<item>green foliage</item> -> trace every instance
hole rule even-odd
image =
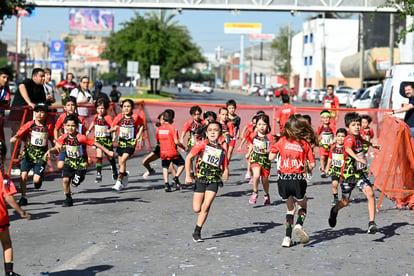
[[[30,3],[29,2],[28,4],[26,0],[4,0],[0,1],[0,31],[6,19],[10,19],[12,16],[16,16],[18,13],[18,8],[25,10],[30,14],[31,14],[33,9],[34,9],[34,5]]]
[[[191,82],[203,83],[206,82],[215,82],[215,75],[211,73],[212,74],[204,74],[198,71],[194,74],[190,69],[189,71],[185,73],[181,73],[181,72],[175,77],[175,81],[176,83]]]
[[[396,1],[387,0],[384,4],[379,6],[378,9],[387,7],[390,8],[394,8],[398,11],[398,15],[401,21],[403,21],[407,19],[407,17],[414,16],[414,0],[394,0]],[[407,34],[413,32],[414,32],[414,24],[413,22],[410,26],[406,27],[403,28],[399,37],[399,42],[404,39]]]
[[[118,72],[112,71],[107,73],[103,73],[99,76],[99,80],[100,79],[104,81],[110,82],[114,82],[118,80],[119,80],[120,77]]]
[[[101,55],[102,58],[114,61],[126,68],[127,61],[139,61],[139,72],[142,78],[149,77],[151,65],[160,65],[160,75],[161,81],[167,81],[175,78],[181,69],[186,67],[190,67],[195,63],[204,61],[199,47],[192,42],[192,39],[186,27],[178,25],[177,21],[173,21],[175,15],[164,10],[159,12],[146,13],[143,17],[137,13],[134,18],[127,22],[123,23],[123,28],[109,37],[107,41],[105,50]]]
[[[271,47],[276,50],[275,62],[275,66],[278,72],[284,74],[285,76],[288,72],[289,53],[289,41],[294,34],[289,30],[289,26],[281,26],[279,30],[279,32],[277,36],[272,42]]]

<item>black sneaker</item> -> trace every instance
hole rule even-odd
[[[118,174],[119,176],[117,169],[115,168],[116,169],[112,169],[112,175],[114,181],[115,179],[115,182],[118,178]]]
[[[336,226],[337,220],[337,215],[339,215],[335,212],[334,211],[335,206],[331,208],[330,215],[328,220],[330,227],[334,228]]]
[[[370,234],[374,234],[378,231],[376,223],[373,220],[372,222],[369,222],[368,228],[368,232],[366,233]]]
[[[72,197],[68,197],[63,201],[62,206],[63,207],[69,207],[73,206],[73,201]]]
[[[21,197],[18,203],[19,206],[27,206],[28,205],[28,201],[25,197]]]
[[[171,192],[171,188],[169,184],[170,183],[165,183],[165,192]]]
[[[101,173],[97,173],[95,181],[95,183],[99,183],[102,182],[102,174]]]
[[[178,177],[174,177],[172,182],[173,186],[175,189],[176,190],[180,190],[181,188],[181,184]]]
[[[205,241],[201,238],[201,234],[199,233],[193,233],[192,235],[193,241],[197,243],[199,242],[203,242]]]

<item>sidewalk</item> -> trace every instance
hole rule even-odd
[[[111,190],[113,184],[109,165],[103,169],[104,181],[98,184],[94,183],[95,171],[88,172],[85,182],[73,190],[74,206],[69,208],[60,207],[64,198],[60,176],[48,177],[40,191],[33,190],[33,185],[29,184],[28,198],[29,204],[25,209],[32,214],[33,219],[29,221],[21,219],[10,211],[11,223],[10,231],[13,243],[16,272],[22,275],[178,275],[351,275],[411,275],[414,250],[412,234],[414,229],[414,212],[394,209],[392,202],[385,198],[376,219],[380,231],[374,235],[367,235],[368,214],[366,198],[360,191],[353,191],[351,205],[340,212],[335,230],[330,228],[327,222],[332,199],[329,179],[314,177],[308,188],[308,215],[305,222],[305,230],[310,234],[310,241],[307,245],[298,244],[290,248],[282,248],[281,244],[285,230],[284,224],[286,207],[278,195],[274,172],[272,169],[270,194],[272,205],[263,207],[263,194],[260,189],[258,203],[254,205],[248,203],[252,187],[244,177],[246,163],[242,154],[235,154],[230,165],[230,178],[219,191],[202,232],[205,243],[193,243],[191,236],[197,216],[192,211],[192,192],[189,188],[165,194],[159,159],[154,165],[157,174],[145,180],[141,177],[145,170],[141,164],[143,152],[127,162],[127,169],[130,173],[128,189],[118,193]]]

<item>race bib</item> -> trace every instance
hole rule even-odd
[[[69,158],[77,158],[81,156],[80,147],[81,146],[74,146],[66,145],[66,153]]]
[[[33,131],[32,130],[30,143],[35,146],[42,147],[46,146],[47,144],[48,133]]]
[[[366,168],[366,165],[360,162],[356,162],[356,168],[357,170],[361,170]],[[366,162],[365,154],[364,152],[360,152],[356,154],[358,158],[361,158],[365,160]]]
[[[109,137],[108,126],[95,125],[95,137]]]
[[[322,137],[322,144],[324,145],[328,145],[332,143],[333,141],[333,135],[331,134],[322,134],[321,139]]]
[[[120,138],[125,139],[130,139],[134,138],[134,127],[121,126],[119,132],[119,134]]]
[[[329,102],[325,102],[324,104],[324,108],[329,108],[327,109],[331,108],[331,103]]]
[[[336,167],[342,167],[344,163],[344,154],[342,154],[332,153],[332,165]]]
[[[253,151],[257,153],[263,153],[263,151],[267,149],[267,143],[268,142],[264,141],[258,139],[254,139],[253,142]]]
[[[204,151],[202,160],[206,163],[215,167],[219,167],[221,164],[221,158],[223,150],[215,148],[210,146],[206,146]]]

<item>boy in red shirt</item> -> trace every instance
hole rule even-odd
[[[201,126],[202,128],[202,119],[201,121],[202,110],[199,106],[195,105],[197,106],[192,106],[190,109],[190,114],[192,117],[192,119],[188,120],[182,128],[181,131],[180,143],[184,145],[184,138],[187,132],[189,133],[188,138],[187,146],[190,151],[193,146],[194,146],[199,139],[198,134],[197,136],[198,130]]]
[[[222,126],[222,137],[223,137],[226,144],[224,145],[226,152],[227,152],[230,146],[231,139],[233,138],[235,134],[235,130],[234,126],[232,122],[228,121],[228,109],[222,106],[219,110],[219,116],[218,114],[219,122]]]
[[[328,177],[327,174],[327,168],[326,166],[330,148],[335,144],[334,134],[336,133],[336,127],[332,124],[330,118],[331,114],[328,110],[324,110],[320,113],[322,124],[318,128],[317,134],[319,138],[318,137],[319,142],[320,162],[320,169],[322,178]]]
[[[177,150],[177,146],[181,147],[182,149],[187,150],[187,147],[182,144],[178,139],[178,132],[175,126],[172,125],[173,119],[173,115],[169,112],[164,112],[163,114],[164,124],[160,126],[157,130],[156,134],[156,138],[160,146],[160,157],[162,161],[163,174],[165,183],[165,192],[171,192],[171,189],[168,178],[168,169],[171,163],[177,166],[177,174],[173,178],[173,185],[177,191],[181,188],[181,184],[179,180],[179,177],[183,171],[185,162]]]
[[[372,121],[372,118],[368,115],[362,115],[361,118],[361,138],[367,141],[367,142],[371,142],[374,136],[374,132],[372,128],[368,125],[370,125]],[[366,144],[363,145],[364,151],[367,155],[369,148],[370,147]]]
[[[282,134],[284,130],[284,126],[286,122],[290,115],[292,115],[296,114],[296,107],[292,105],[289,104],[290,100],[290,97],[287,95],[282,95],[282,100],[283,106],[279,108],[278,112],[277,112],[275,120],[276,120],[279,125],[279,130],[280,134]]]
[[[323,101],[323,106],[330,111],[331,115],[331,124],[335,125],[338,120],[339,116],[339,114],[337,110],[340,106],[338,97],[334,95],[334,85],[328,85],[327,88],[327,94],[324,96]]]
[[[231,137],[227,154],[229,160],[231,159],[234,148],[236,143],[236,139],[240,139],[240,128],[241,118],[235,113],[237,108],[236,101],[232,99],[231,99],[226,102],[226,106],[228,110],[228,121],[230,121],[234,126],[234,135],[232,139]]]

